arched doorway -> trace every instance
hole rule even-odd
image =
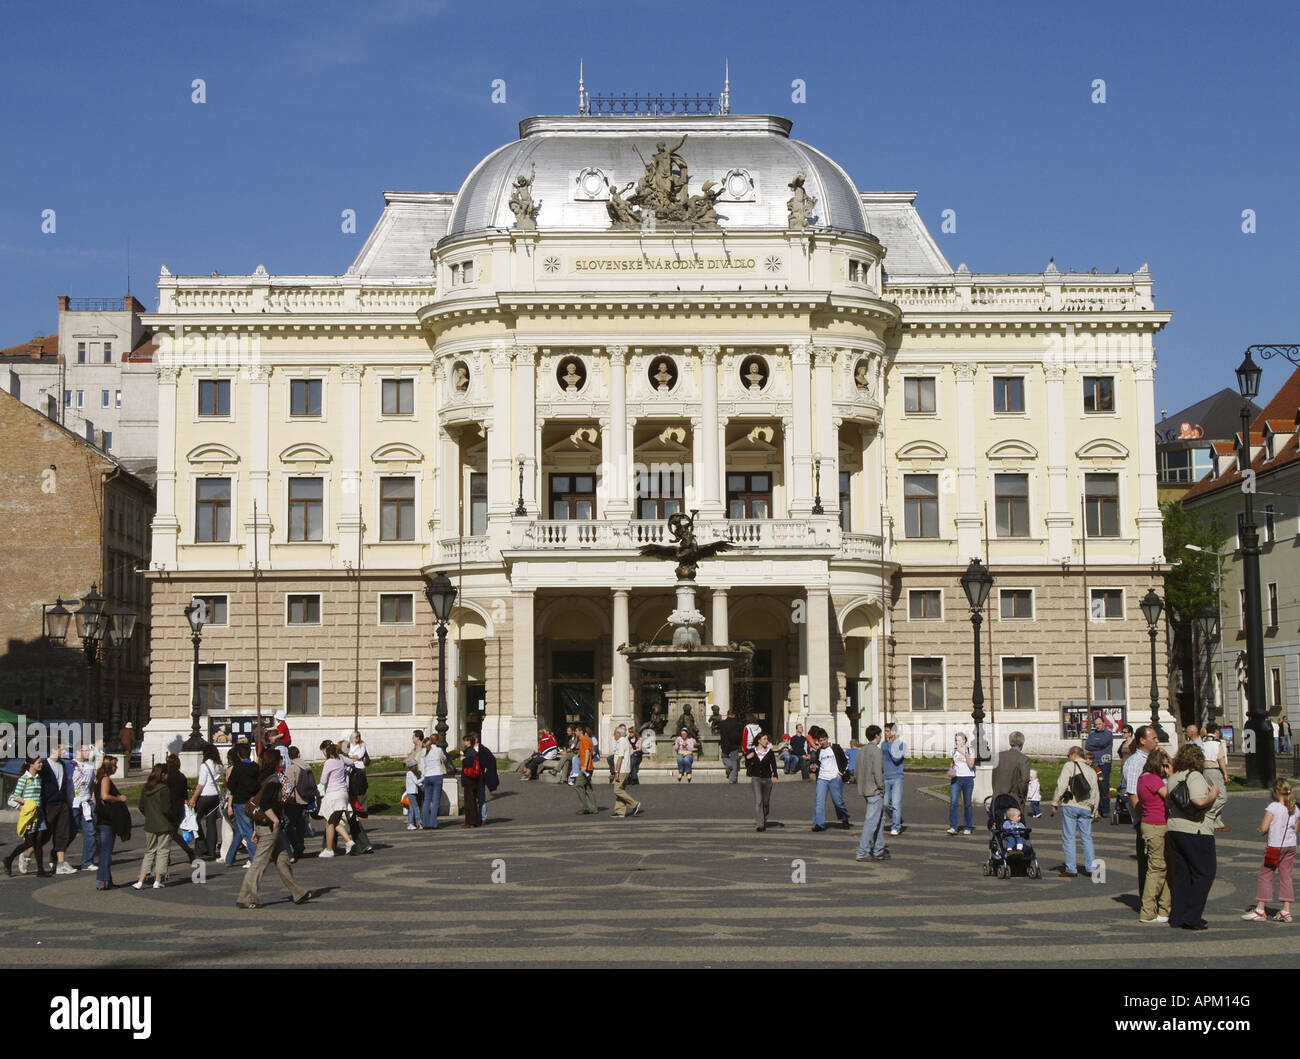
[[[862,739],[862,734],[870,724],[883,725],[884,719],[878,705],[877,684],[877,646],[880,609],[878,604],[854,602],[841,614],[839,622],[844,651],[845,713],[849,720],[851,733],[850,738]]]

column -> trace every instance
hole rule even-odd
[[[828,516],[838,511],[838,423],[833,414],[832,375],[835,348],[819,345],[814,347],[813,385],[815,404],[815,425],[816,437],[813,454],[821,457],[821,484],[822,504]],[[814,496],[818,483],[814,480]]]
[[[702,453],[703,461],[700,504],[701,518],[720,518],[724,516],[724,507],[719,485],[720,448],[716,436],[718,420],[718,356],[721,349],[716,345],[703,345],[698,347],[701,355],[701,417],[703,421],[702,429],[706,436],[702,441]]]
[[[614,490],[613,475],[611,471],[617,446],[617,439],[609,417],[602,417],[598,419],[600,447],[600,472],[597,477],[597,518],[602,520],[610,517],[610,508]]]
[[[1072,532],[1075,514],[1069,501],[1068,450],[1066,432],[1064,380],[1066,372],[1064,365],[1059,358],[1044,360],[1044,371],[1046,382],[1046,421],[1048,433],[1047,464],[1049,503],[1045,519],[1048,535],[1048,561],[1069,560],[1073,554]]]
[[[177,384],[180,368],[173,363],[161,363],[156,370],[158,381],[158,437],[156,483],[156,508],[152,526],[151,559],[153,563],[173,571],[177,569],[177,550],[179,527],[175,505],[176,459],[176,422]],[[180,343],[179,333],[175,340],[178,348]]]
[[[1154,437],[1154,380],[1155,360],[1151,354],[1149,334],[1141,338],[1143,350],[1135,365],[1138,472],[1138,507],[1136,518],[1139,542],[1138,562],[1151,563],[1164,556],[1163,537],[1163,523],[1157,496],[1157,473]]]
[[[512,636],[512,708],[510,720],[509,748],[513,756],[522,751],[526,755],[535,751],[538,721],[535,699],[536,693],[534,650],[534,619],[535,591],[531,589],[513,589],[512,594],[513,631]]]
[[[511,427],[510,404],[512,347],[504,342],[496,342],[490,352],[492,371],[492,399],[496,413],[488,423],[488,516],[509,517],[515,505],[515,487],[518,480],[513,473],[512,431]]]
[[[710,642],[717,645],[726,645],[729,641],[728,618],[728,599],[727,590],[723,588],[713,588],[711,594],[711,614]],[[718,707],[720,715],[725,717],[730,704],[730,670],[724,668],[712,671],[713,701]]]
[[[611,680],[612,692],[612,725],[626,724],[630,727],[633,723],[631,700],[630,668],[627,659],[617,649],[629,641],[629,592],[625,589],[613,589],[612,654]]]
[[[953,365],[956,376],[957,454],[956,524],[957,528],[957,562],[963,566],[972,558],[983,554],[983,517],[978,503],[975,458],[975,364],[962,362]],[[952,498],[944,498],[941,479],[940,509],[943,513],[945,499],[952,503]]]
[[[609,357],[609,431],[602,427],[603,459],[608,459],[603,470],[606,481],[607,509],[604,517],[623,520],[632,516],[628,485],[629,475],[627,450],[626,373],[627,345],[612,345],[605,347]],[[604,441],[607,431],[610,436],[608,446]]]
[[[794,343],[790,348],[792,372],[792,398],[793,444],[790,459],[793,481],[787,490],[790,501],[790,518],[807,518],[811,512],[813,492],[812,411],[811,346],[806,343]]]
[[[701,507],[703,498],[704,424],[702,417],[691,417],[689,421],[691,430],[692,458],[690,477],[685,494],[685,506],[687,510]]]
[[[535,439],[536,345],[516,345],[514,349],[515,369],[515,427],[514,436],[515,450],[513,454],[516,460],[522,455],[524,459],[523,493],[525,506],[530,516],[534,518],[540,517],[537,496],[537,455],[534,443]],[[514,481],[516,489],[518,485],[518,466],[516,461],[514,472]]]
[[[270,367],[260,364],[250,365],[247,370],[251,383],[249,418],[249,470],[250,492],[246,530],[255,536],[255,541],[249,541],[245,558],[251,562],[255,553],[260,567],[269,566],[271,517],[269,510],[269,387]],[[253,504],[256,504],[257,514],[253,515]]]
[[[438,428],[437,490],[438,494],[438,519],[436,538],[440,542],[460,535],[459,504],[460,480],[460,460],[459,447],[449,431],[444,428]],[[441,544],[434,555],[441,558]]]
[[[829,590],[825,587],[809,587],[806,591],[805,649],[802,653],[809,698],[809,724],[820,724],[833,736],[831,705],[830,645],[829,628]]]
[[[782,469],[786,508],[785,512],[773,511],[774,517],[791,517],[795,505],[794,462],[793,458],[794,440],[793,417],[786,416],[781,419],[780,423],[782,434]]]
[[[341,561],[351,561],[357,567],[362,539],[361,470],[361,382],[364,368],[359,364],[346,364],[341,368],[342,382],[342,412],[343,444],[341,478],[341,504],[337,523],[339,544],[338,555]]]

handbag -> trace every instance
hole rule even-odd
[[[1271,868],[1275,868],[1279,866],[1282,852],[1282,847],[1267,846],[1264,858],[1264,865]]]

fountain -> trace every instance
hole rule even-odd
[[[721,541],[699,544],[693,530],[696,510],[688,514],[678,512],[668,519],[669,534],[676,543],[672,545],[646,544],[638,552],[643,557],[674,560],[676,564],[676,608],[669,614],[667,624],[672,630],[671,643],[622,644],[618,649],[633,667],[670,673],[679,681],[679,690],[690,691],[685,685],[698,685],[697,695],[702,699],[704,674],[710,671],[731,669],[739,664],[748,664],[754,650],[752,643],[704,644],[701,632],[705,619],[695,603],[695,580],[698,562],[734,548],[731,542]]]

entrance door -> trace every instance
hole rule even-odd
[[[749,673],[733,671],[732,688],[732,703],[736,708],[738,717],[742,720],[751,712],[757,715],[760,726],[777,742],[782,732],[778,729],[783,719],[778,715],[779,707],[775,692],[775,679],[773,673],[773,650],[769,648],[755,648]]]
[[[550,728],[561,740],[569,724],[590,724],[595,731],[597,723],[596,709],[595,652],[578,650],[554,650],[551,656],[551,678],[549,682],[551,691]]]

